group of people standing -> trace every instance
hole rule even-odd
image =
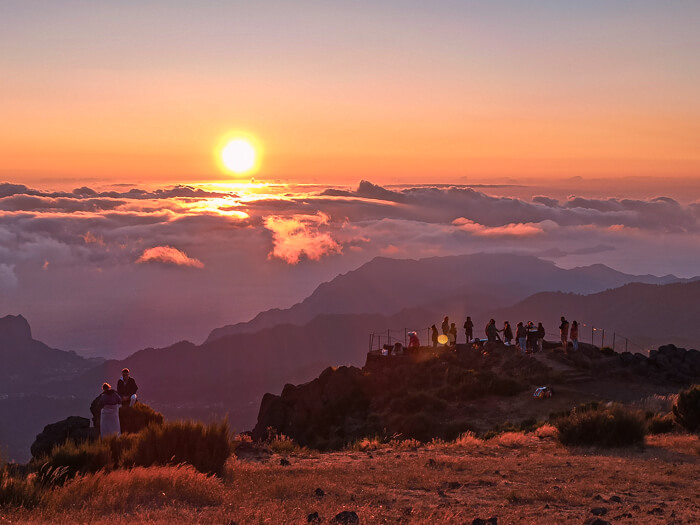
[[[91,406],[91,410],[93,414],[95,423],[99,414],[99,422],[100,436],[103,437],[115,434],[120,435],[121,431],[119,416],[119,410],[120,406],[133,406],[137,400],[136,394],[138,387],[133,377],[130,377],[130,372],[128,368],[122,369],[122,377],[118,381],[116,392],[109,383],[105,382],[102,386],[102,392],[93,402]]]
[[[488,342],[502,342],[507,345],[511,345],[515,340],[515,346],[523,353],[542,352],[545,333],[545,329],[540,321],[536,326],[531,320],[526,323],[518,322],[515,329],[515,335],[509,322],[505,321],[502,329],[497,329],[495,319],[490,319],[485,328],[485,333]],[[449,321],[449,317],[445,316],[441,326],[442,334],[442,342],[436,325],[431,325],[431,336],[433,348],[441,343],[451,347],[456,346],[457,332],[456,324]],[[559,328],[561,337],[562,347],[566,349],[570,337],[574,351],[578,351],[578,324],[575,320],[570,324],[563,315]],[[463,326],[468,344],[476,341],[473,336],[474,323],[468,315]],[[503,334],[503,340],[499,335]]]
[[[545,329],[540,321],[536,327],[532,321],[526,323],[520,322],[517,323],[514,337],[513,329],[508,321],[505,321],[502,329],[497,328],[494,319],[490,319],[486,326],[485,331],[488,342],[502,341],[498,334],[503,333],[503,338],[502,342],[507,345],[512,345],[515,338],[515,346],[524,353],[542,352],[545,333]]]

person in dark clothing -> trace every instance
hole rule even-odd
[[[471,342],[473,338],[473,330],[474,324],[472,321],[470,316],[467,316],[466,320],[463,326],[465,330],[465,332],[467,343]]]
[[[561,318],[561,323],[559,328],[561,337],[561,343],[562,347],[566,350],[568,346],[568,341],[569,323],[563,315]]]
[[[538,352],[542,352],[543,350],[543,345],[545,334],[545,330],[541,322],[538,323],[537,332],[537,348]]]
[[[512,341],[513,337],[513,334],[512,329],[508,321],[505,321],[504,324],[503,333],[503,337],[506,345],[510,345]]]
[[[437,347],[438,343],[438,338],[439,336],[438,331],[435,324],[434,323],[431,327],[431,336],[432,344],[434,348]]]
[[[450,317],[446,316],[445,317],[441,326],[442,332],[444,335],[448,335],[450,327],[449,318]]]
[[[574,351],[578,351],[578,330],[579,326],[576,320],[574,320],[571,325],[570,332],[570,338],[572,342],[573,348]]]
[[[133,377],[130,377],[130,372],[128,368],[124,368],[122,371],[122,378],[118,380],[117,388],[117,392],[121,398],[123,406],[132,406],[137,400],[136,394],[138,387]]]
[[[498,335],[498,331],[499,331],[496,327],[495,320],[491,318],[485,329],[485,333],[487,337],[488,342],[492,342],[501,341]]]
[[[529,352],[535,352],[537,343],[537,328],[532,321],[528,321],[526,328],[527,330],[527,348]]]
[[[517,344],[522,353],[526,353],[527,350],[526,345],[527,330],[522,322],[518,322],[516,329],[516,336]]]

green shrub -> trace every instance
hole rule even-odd
[[[187,462],[201,472],[211,474],[221,475],[226,461],[231,453],[231,441],[228,425],[225,421],[211,423],[207,425],[200,422],[186,421],[168,422],[162,425],[151,425],[136,435],[133,446],[122,456],[122,465],[128,466],[176,465]]]
[[[122,433],[135,433],[140,431],[152,424],[162,425],[164,421],[163,415],[156,411],[146,404],[141,403],[137,403],[132,406],[124,406],[119,409],[120,428]]]
[[[650,434],[659,434],[672,432],[675,426],[675,422],[671,413],[662,415],[658,414],[654,414],[649,418],[647,418],[647,429]]]
[[[677,423],[689,431],[694,432],[700,430],[700,385],[696,384],[689,388],[680,392],[672,408],[675,419]]]
[[[38,473],[38,479],[42,484],[59,485],[78,474],[93,473],[106,468],[111,468],[114,464],[111,448],[108,440],[100,440],[83,442],[78,444],[68,439],[65,443],[54,447],[48,457],[44,458]]]
[[[614,405],[610,407],[582,407],[573,410],[567,415],[560,416],[553,421],[559,432],[559,439],[565,445],[604,446],[610,447],[631,445],[642,442],[646,433],[646,426],[643,416],[638,412],[619,405]]]

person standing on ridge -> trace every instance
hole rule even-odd
[[[571,325],[570,332],[570,338],[572,342],[573,347],[573,351],[578,351],[578,328],[579,326],[576,320],[574,320]]]
[[[485,333],[487,337],[488,342],[493,342],[500,341],[498,334],[498,330],[496,327],[494,318],[490,320],[485,329]]]
[[[450,317],[446,316],[445,317],[442,323],[441,327],[443,335],[448,335],[450,327],[449,318]]]
[[[561,343],[564,350],[566,350],[568,346],[568,341],[569,323],[563,315],[561,318],[561,323],[559,328],[561,337]]]
[[[117,392],[121,398],[123,406],[133,406],[136,402],[137,398],[136,394],[138,387],[134,379],[130,376],[130,372],[128,368],[124,368],[122,371],[122,378],[118,380],[117,387]]]
[[[516,329],[516,334],[517,344],[520,349],[522,353],[526,353],[527,349],[526,347],[527,331],[523,323],[524,322],[518,322]]]
[[[537,332],[537,351],[542,353],[543,349],[543,345],[545,334],[545,330],[541,322],[538,323]]]
[[[110,384],[104,383],[102,387],[103,393],[99,396],[100,418],[100,436],[105,437],[114,434],[120,435],[119,407],[121,403],[121,399],[118,393],[112,389]]]
[[[472,321],[470,316],[467,316],[464,326],[467,343],[471,342],[473,338],[473,330],[474,324]]]
[[[506,345],[510,345],[512,341],[513,337],[513,334],[512,329],[508,321],[504,321],[503,335],[504,341]]]
[[[434,323],[431,327],[431,337],[432,343],[434,348],[436,348],[438,344],[438,338],[439,336],[438,331],[435,324]]]
[[[434,325],[430,327],[430,338],[433,342],[433,348],[437,348],[437,341],[438,335],[437,330],[437,326]]]
[[[455,323],[451,323],[451,325],[448,334],[448,346],[452,347],[453,348],[456,346],[457,330]]]

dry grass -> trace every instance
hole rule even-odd
[[[292,465],[280,466],[280,454],[261,461],[228,460],[222,481],[206,477],[193,471],[162,468],[142,470],[147,479],[157,471],[167,480],[174,470],[191,481],[165,489],[166,499],[147,482],[137,489],[128,473],[95,474],[80,478],[52,494],[44,507],[31,511],[0,510],[0,516],[15,523],[168,523],[265,524],[306,523],[308,514],[316,511],[326,524],[342,510],[356,511],[362,524],[397,523],[471,523],[474,518],[498,517],[498,523],[584,523],[596,506],[608,509],[604,519],[617,523],[700,523],[700,501],[694,496],[700,492],[698,438],[687,434],[648,436],[644,446],[616,449],[566,448],[557,442],[555,429],[545,426],[530,434],[506,433],[484,442],[467,433],[454,443],[433,443],[426,446],[395,448],[386,444],[367,442],[379,448],[322,454],[303,452],[287,456]],[[119,502],[126,494],[127,504]],[[73,508],[70,502],[82,502]]]

